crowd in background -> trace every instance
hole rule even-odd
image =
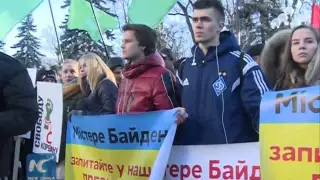
[[[83,115],[104,114],[118,114],[179,108],[180,112],[177,118],[178,127],[175,144],[183,145],[220,144],[252,142],[258,141],[259,121],[259,110],[261,99],[265,93],[271,90],[285,90],[316,85],[320,85],[320,36],[318,31],[306,25],[302,25],[295,28],[279,31],[264,44],[259,44],[251,47],[246,53],[242,52],[234,34],[228,31],[222,31],[224,19],[223,7],[219,1],[213,0],[198,0],[194,5],[194,12],[192,21],[195,38],[197,42],[191,50],[192,57],[176,59],[170,49],[156,49],[157,37],[155,31],[145,25],[135,24],[128,24],[123,27],[122,57],[113,57],[108,60],[104,60],[94,53],[89,52],[78,59],[68,59],[63,62],[62,67],[54,66],[49,69],[39,69],[35,80],[63,84],[63,121],[59,162],[57,166],[58,178],[63,178],[66,140],[66,123],[73,114]],[[0,86],[2,94],[0,105],[0,145],[0,166],[4,167],[11,163],[9,156],[12,151],[12,137],[26,132],[33,129],[38,115],[35,92],[28,77],[26,70],[14,59],[1,53],[0,60]],[[32,153],[33,138],[23,141],[21,153],[22,171],[21,178],[25,177],[26,154]],[[5,169],[1,168],[0,178],[6,176],[12,165]]]

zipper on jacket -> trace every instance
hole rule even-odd
[[[125,102],[127,93],[126,94],[127,91],[128,79],[126,79],[125,86],[125,88],[123,92],[124,92],[124,95],[122,107],[122,112],[120,113],[124,113],[125,111],[124,110],[125,106]],[[119,104],[120,106],[120,103]]]
[[[130,93],[130,95],[127,103],[126,112],[129,112],[131,107],[131,105],[134,99],[134,89],[132,89]]]
[[[200,100],[201,98],[201,90],[202,88],[200,87],[202,83],[201,84],[202,80],[203,74],[203,69],[204,59],[199,66],[197,74],[197,86],[196,86],[198,90],[197,89],[196,98],[196,112],[197,116],[199,114],[203,114],[200,111],[200,104],[202,104]]]
[[[121,101],[122,99],[122,95],[119,96],[119,101],[117,105],[117,113],[121,113],[120,111]],[[121,91],[119,89],[120,92],[118,93],[121,93]]]

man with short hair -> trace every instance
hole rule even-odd
[[[199,0],[194,3],[193,21],[192,23],[195,39],[197,44],[192,48],[192,57],[185,60],[181,64],[177,74],[179,81],[179,91],[181,95],[182,105],[190,116],[178,129],[175,141],[176,145],[189,145],[222,144],[248,142],[258,141],[259,112],[260,102],[262,97],[265,92],[269,91],[265,78],[256,62],[248,55],[240,52],[240,48],[233,33],[227,31],[221,32],[224,26],[225,16],[223,6],[219,0]]]
[[[155,31],[146,25],[138,24],[128,24],[123,27],[124,34],[123,39],[122,48],[123,58],[129,61],[125,66],[122,73],[123,75],[118,92],[118,99],[116,109],[117,114],[120,114],[136,112],[144,112],[160,110],[171,109],[177,106],[176,95],[176,91],[174,85],[174,77],[164,66],[164,61],[159,53],[156,52],[156,45],[157,37]]]

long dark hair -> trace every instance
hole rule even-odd
[[[287,42],[284,55],[277,73],[279,75],[276,82],[275,89],[278,90],[286,90],[296,88],[305,87],[306,85],[304,75],[306,71],[305,69],[301,68],[299,64],[293,60],[293,59],[291,51],[292,37],[294,32],[300,29],[308,29],[313,32],[316,37],[317,43],[319,43],[320,42],[320,38],[319,34],[316,30],[309,26],[304,25],[300,25],[293,29],[291,33],[290,37]]]

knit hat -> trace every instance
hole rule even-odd
[[[52,70],[50,70],[40,69],[37,74],[37,81],[46,81],[51,80],[55,82],[57,82],[55,72]]]

